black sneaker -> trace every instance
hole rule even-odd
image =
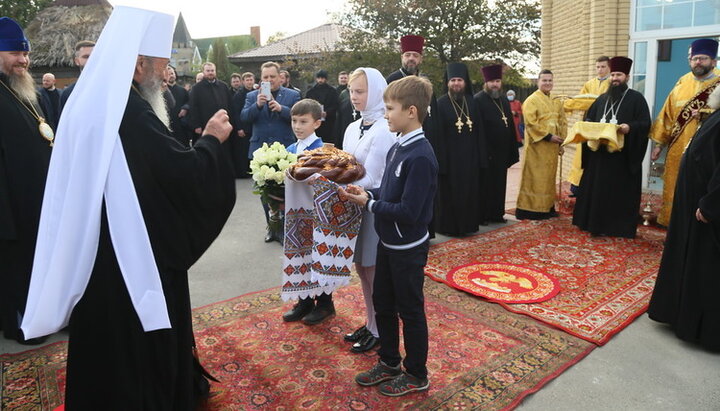
[[[403,374],[384,383],[379,386],[379,392],[384,395],[393,397],[402,396],[414,392],[427,390],[429,386],[429,381],[427,378],[421,379],[415,377],[407,373],[403,373]]]
[[[350,351],[354,353],[360,353],[364,352],[369,351],[375,348],[379,345],[379,338],[376,337],[369,333],[367,335],[357,342],[351,347]]]
[[[298,321],[313,311],[315,305],[313,299],[302,299],[294,305],[292,309],[288,311],[283,314],[283,320],[286,322],[291,322]]]
[[[387,365],[381,361],[379,361],[371,370],[356,375],[355,380],[356,383],[362,386],[371,386],[376,385],[384,381],[390,380],[401,375],[402,371],[400,365],[393,367]]]
[[[343,337],[345,341],[352,342],[356,342],[360,340],[366,335],[369,333],[369,332],[364,324],[363,326],[359,328],[352,333],[347,334]]]
[[[316,325],[321,323],[327,319],[335,315],[335,311],[334,304],[330,303],[331,304],[317,304],[313,310],[302,318],[303,323],[307,325]]]

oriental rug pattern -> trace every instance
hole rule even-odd
[[[639,227],[636,239],[593,237],[572,225],[569,216],[540,221],[525,221],[477,236],[453,240],[431,247],[425,274],[438,281],[447,282],[447,274],[457,267],[474,263],[488,262],[513,264],[548,273],[559,281],[562,291],[547,301],[530,304],[500,304],[510,311],[527,315],[601,346],[646,310],[652,293],[662,252],[665,232],[656,228]]]
[[[320,326],[310,327],[297,323],[283,323],[281,315],[288,305],[282,305],[277,289],[251,294],[194,310],[195,334],[202,362],[222,383],[212,384],[209,408],[215,410],[266,409],[459,409],[507,410],[516,407],[524,397],[534,392],[588,354],[596,346],[526,317],[508,312],[496,304],[491,304],[432,281],[425,282],[426,306],[430,330],[430,353],[428,362],[431,384],[428,392],[397,398],[382,397],[375,389],[357,386],[353,380],[355,374],[371,367],[377,361],[374,353],[352,354],[341,336],[363,321],[363,299],[359,284],[355,280],[350,286],[337,290],[334,301],[339,315]],[[23,393],[26,403],[40,404],[43,397],[59,398],[62,387],[58,380],[48,379],[44,363],[45,354],[39,354],[37,361],[22,368],[17,366],[20,356],[29,354],[3,356],[3,409],[37,409],[45,406],[6,407],[5,398],[13,398],[20,380],[28,389]],[[62,352],[62,345],[37,350]],[[52,370],[62,366],[63,361],[57,361]]]

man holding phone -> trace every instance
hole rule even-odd
[[[252,158],[254,151],[261,147],[264,142],[270,145],[277,141],[286,146],[293,144],[295,140],[291,127],[291,119],[290,110],[293,105],[300,100],[300,95],[297,91],[283,87],[280,75],[280,66],[274,62],[266,62],[261,67],[261,85],[260,89],[249,92],[246,98],[244,107],[241,113],[241,122],[252,125],[252,135],[249,148],[248,158]],[[280,236],[268,230],[265,237],[266,243],[275,240],[279,240]],[[268,220],[267,208],[264,203],[266,218]]]

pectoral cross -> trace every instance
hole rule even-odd
[[[503,111],[502,119],[506,127],[508,127],[507,117],[505,115]]]
[[[472,127],[473,123],[469,117],[466,119],[466,123],[465,123],[468,127],[470,132],[472,132]]]
[[[461,133],[462,131],[463,123],[460,117],[459,116],[455,124],[458,129],[458,133]]]

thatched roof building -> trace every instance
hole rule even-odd
[[[74,45],[81,40],[89,40],[96,41],[112,11],[112,5],[106,0],[55,0],[51,5],[40,11],[28,25],[25,32],[31,43],[32,48],[31,59],[33,67],[32,71],[35,76],[41,76],[45,71],[54,73],[58,81],[58,86],[63,86],[77,77],[79,73],[74,64]]]

